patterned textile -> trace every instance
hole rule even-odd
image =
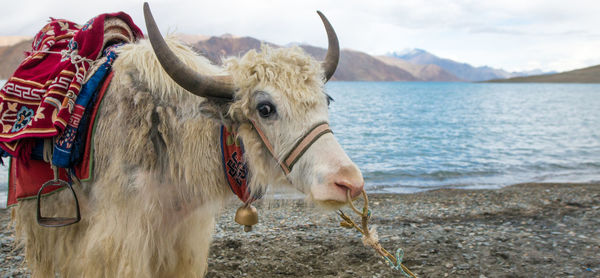
[[[259,192],[251,195],[247,182],[249,173],[248,172],[247,162],[243,158],[243,154],[244,152],[243,147],[240,141],[236,139],[236,135],[227,126],[221,126],[221,134],[220,139],[222,154],[222,164],[226,179],[233,193],[237,195],[240,200],[244,202],[251,202],[260,198],[262,194]]]
[[[89,107],[93,105],[93,100],[97,95],[99,86],[111,69],[113,63],[117,55],[116,50],[118,46],[122,44],[112,45],[106,48],[103,52],[103,62],[83,87],[77,99],[74,112],[71,118],[76,119],[70,122],[64,131],[57,138],[55,142],[52,160],[52,164],[61,168],[69,168],[79,162],[80,156],[79,154],[82,149],[83,140],[78,140],[78,138],[85,138],[85,134],[89,120],[84,113]],[[83,136],[78,135],[83,134]]]
[[[42,185],[49,180],[53,179],[53,172],[48,163],[47,163],[42,160],[28,160],[26,164],[22,159],[13,156],[10,161],[8,186],[7,207],[15,205],[21,200],[35,198]],[[47,186],[41,194],[46,195],[52,193],[59,189],[63,189],[65,187]],[[68,180],[68,175],[64,169],[59,169],[59,178],[63,180]],[[34,175],[29,173],[35,173]]]
[[[42,160],[32,159],[27,161],[13,156],[10,161],[9,171],[8,192],[7,206],[15,205],[20,200],[34,198],[41,187],[43,183],[53,178],[53,172],[49,164]],[[89,118],[89,130],[92,132],[84,132],[81,128],[78,130],[76,138],[81,138],[82,144],[79,146],[84,150],[80,156],[80,162],[70,169],[75,171],[75,175],[82,181],[86,181],[91,179],[92,163],[92,146],[93,130],[97,113],[105,92],[112,79],[113,74],[110,71],[100,84],[95,98],[96,100],[85,115]],[[50,186],[45,188],[42,194],[45,195],[50,194],[59,189],[65,188]],[[65,169],[60,169],[59,175],[62,180],[68,180],[68,176]]]
[[[121,12],[110,14],[102,14],[92,19],[82,26],[66,20],[58,19],[52,19],[34,38],[31,51],[12,76],[0,90],[0,147],[9,154],[26,160],[35,142],[34,138],[45,138],[52,137],[62,132],[69,124],[73,124],[80,120],[79,116],[72,117],[75,110],[76,101],[91,62],[99,58],[104,44],[104,20],[110,17],[116,17],[126,22],[136,37],[143,37],[141,30],[135,25],[127,14]]]

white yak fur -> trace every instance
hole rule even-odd
[[[222,172],[219,138],[220,122],[216,107],[204,99],[185,92],[168,77],[156,59],[149,42],[143,39],[140,43],[123,46],[113,68],[114,77],[101,105],[93,140],[94,150],[93,181],[76,188],[81,205],[82,221],[78,224],[60,228],[43,228],[35,222],[35,200],[24,200],[14,208],[13,215],[17,236],[25,247],[26,259],[34,277],[54,277],[55,272],[64,277],[202,277],[206,271],[208,254],[215,218],[224,200],[232,195]],[[224,68],[216,67],[186,47],[171,40],[167,40],[172,49],[187,65],[204,74],[231,74],[237,87],[236,100],[220,116],[238,129],[239,136],[243,139],[252,176],[251,187],[255,188],[272,184],[289,184],[275,162],[264,149],[248,122],[248,118],[257,118],[251,94],[258,89],[276,91],[282,117],[288,120],[296,117],[295,123],[265,131],[274,141],[277,153],[285,153],[306,126],[317,121],[302,111],[311,111],[319,107],[318,118],[327,119],[326,98],[322,92],[323,74],[320,64],[296,47],[287,49],[272,49],[264,46],[261,52],[251,51],[242,57],[228,59]],[[45,198],[43,212],[49,215],[72,215],[70,192],[62,191]],[[271,134],[277,129],[284,129],[284,137]]]

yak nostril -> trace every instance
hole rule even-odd
[[[352,191],[352,189],[348,186],[346,184],[338,183],[336,181],[335,185],[342,188],[346,190],[348,190]]]
[[[354,186],[346,184],[348,183],[343,183],[335,182],[335,185],[345,190],[350,192],[350,195],[352,199],[356,198],[361,192],[363,188],[363,185],[359,186]]]

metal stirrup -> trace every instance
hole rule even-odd
[[[49,227],[61,227],[66,226],[77,223],[81,220],[80,210],[78,200],[75,192],[71,184],[63,180],[59,179],[59,171],[56,166],[52,166],[54,173],[54,179],[49,181],[45,182],[39,190],[37,196],[37,221],[40,226]],[[41,215],[41,200],[42,192],[46,186],[57,186],[66,187],[72,192],[75,203],[76,213],[76,217],[45,217]]]

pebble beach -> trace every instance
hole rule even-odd
[[[371,225],[376,226],[382,246],[393,252],[400,247],[404,252],[403,263],[419,277],[600,277],[600,184],[520,184],[492,190],[443,189],[411,194],[370,194]],[[373,251],[362,245],[360,235],[354,230],[345,229],[339,226],[339,217],[333,212],[325,212],[308,205],[302,200],[272,200],[258,205],[260,222],[252,232],[246,233],[232,218],[239,203],[232,202],[225,207],[218,220],[209,259],[209,270],[206,277],[403,277],[402,273],[389,267]],[[4,209],[0,211],[0,277],[30,277],[23,259],[22,249],[14,246],[14,238],[9,223],[11,211]]]

